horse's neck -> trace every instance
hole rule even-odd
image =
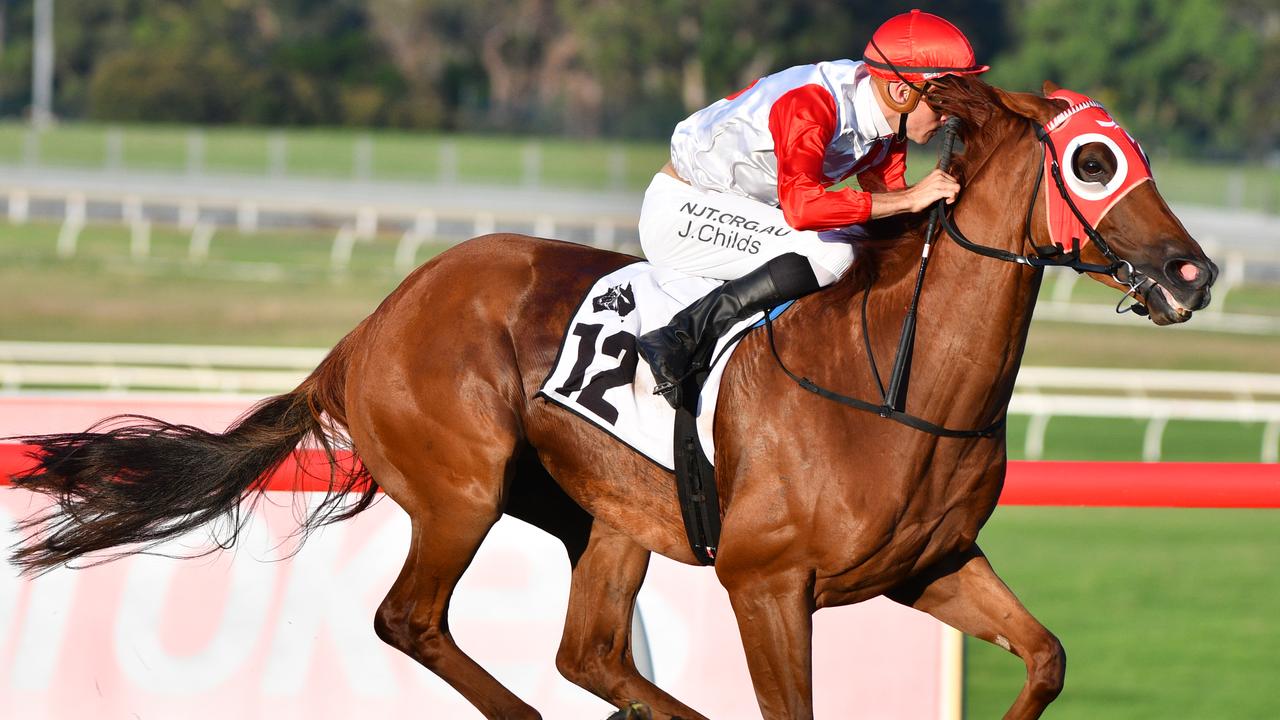
[[[920,299],[916,341],[912,361],[907,411],[953,427],[981,427],[990,423],[1007,400],[1021,359],[1041,274],[1019,265],[981,256],[961,248],[939,229]],[[1030,202],[1033,149],[1015,136],[976,170],[953,214],[956,225],[974,242],[1015,252],[1021,251],[1026,203]],[[897,278],[883,299],[888,308],[906,308],[913,289],[920,257],[904,252],[884,275]],[[901,323],[871,321],[871,328],[876,348],[896,349]]]

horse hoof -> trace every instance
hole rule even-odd
[[[608,717],[607,720],[652,720],[652,713],[648,706],[639,702],[632,702],[627,705]]]

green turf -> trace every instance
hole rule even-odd
[[[220,172],[246,173],[259,175],[265,173],[268,167],[268,142],[272,134],[257,129],[237,128],[219,128],[206,131],[204,165],[209,171]]]
[[[66,123],[39,134],[39,159],[50,165],[102,167],[106,159],[106,133],[114,129],[124,136],[123,166],[138,169],[186,169],[187,137],[193,130],[205,136],[204,166],[208,171],[259,174],[267,172],[269,137],[285,138],[285,172],[302,176],[350,177],[354,171],[355,145],[360,138],[368,138],[372,148],[371,177],[388,180],[442,180],[484,183],[520,183],[532,181],[547,185],[580,188],[618,187],[641,190],[668,157],[665,141],[583,141],[570,139],[467,134],[446,136],[390,130],[215,127],[202,128],[159,125],[112,126],[92,123]],[[1165,198],[1174,203],[1186,202],[1280,212],[1280,171],[1257,164],[1231,165],[1163,158],[1154,162],[1155,176]],[[0,123],[0,163],[18,163],[24,159],[27,127],[17,122]],[[935,165],[936,148],[911,146],[907,180],[914,182]],[[541,158],[535,178],[525,171],[525,152],[530,145],[538,145]],[[456,165],[452,174],[440,166],[442,153]]]
[[[154,128],[143,129],[134,127],[122,131],[123,139],[122,163],[124,167],[142,170],[169,171],[185,171],[188,167],[188,146],[190,129],[173,126],[159,126]]]
[[[1035,615],[1062,640],[1068,655],[1066,689],[1044,717],[1053,720],[1263,719],[1280,717],[1280,620],[1276,619],[1280,589],[1280,511],[1083,509],[1001,507],[978,538],[997,571]],[[1024,679],[1022,661],[982,642],[966,641],[966,718],[999,718],[1015,697]]]
[[[6,289],[7,302],[0,306],[0,338],[10,340],[152,342],[310,346],[330,346],[368,313],[399,281],[393,266],[395,239],[387,237],[355,244],[348,270],[336,273],[329,265],[331,237],[305,233],[261,233],[247,237],[227,230],[214,236],[207,261],[190,262],[188,235],[161,229],[152,231],[150,257],[141,261],[131,258],[129,232],[120,226],[90,226],[83,231],[73,260],[55,258],[56,225],[0,226],[0,285]],[[419,262],[443,247],[438,245],[420,249]]]

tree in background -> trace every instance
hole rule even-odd
[[[56,112],[63,117],[99,120],[290,125],[316,124],[549,134],[663,137],[685,115],[771,71],[825,59],[859,57],[869,35],[881,21],[918,3],[913,0],[654,0],[642,4],[607,0],[102,0],[56,3]],[[994,67],[988,79],[1010,87],[1037,90],[1046,78],[1098,97],[1139,134],[1150,149],[1223,156],[1275,151],[1280,131],[1280,6],[1269,0],[941,0],[927,8],[952,20],[972,39],[978,58]],[[0,0],[0,115],[19,116],[30,103],[31,3]]]
[[[247,0],[116,0],[112,2],[56,4],[57,83],[59,113],[102,120],[277,124],[388,124],[396,118],[405,86],[368,30],[359,0],[272,0],[266,3]]]
[[[1211,155],[1237,155],[1248,149],[1262,149],[1275,140],[1280,107],[1276,100],[1276,74],[1263,72],[1265,34],[1270,33],[1269,63],[1275,68],[1280,7],[1266,0],[1088,0],[1035,0],[1010,6],[1019,46],[995,63],[989,80],[1014,89],[1038,90],[1044,78],[1091,95],[1110,108],[1152,150],[1169,150],[1179,153],[1202,151]]]

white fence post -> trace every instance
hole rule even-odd
[[[29,196],[26,190],[20,189],[16,189],[9,192],[8,203],[8,214],[10,223],[19,225],[24,224],[29,220]]]
[[[396,271],[402,275],[412,270],[416,263],[416,255],[419,248],[424,242],[435,234],[437,223],[434,213],[424,211],[419,213],[412,226],[405,232],[397,246],[394,264]]]
[[[1225,188],[1226,194],[1225,200],[1227,207],[1237,209],[1243,207],[1245,198],[1246,186],[1246,181],[1243,173],[1239,170],[1233,170],[1228,175]]]
[[[203,130],[193,129],[188,132],[186,143],[186,170],[188,174],[197,175],[204,173],[206,138]]]
[[[117,127],[111,127],[106,131],[105,138],[105,167],[109,170],[117,170],[123,167],[124,134],[121,128]]]
[[[1031,415],[1029,420],[1024,443],[1024,454],[1027,459],[1038,460],[1043,456],[1045,437],[1048,425],[1052,416],[1045,412],[1038,412]]]
[[[1263,435],[1262,448],[1260,460],[1264,463],[1275,463],[1280,462],[1280,418],[1276,418],[1271,420],[1265,425]]]
[[[612,222],[607,220],[598,220],[594,227],[593,238],[593,242],[596,247],[603,249],[613,249],[615,228]]]
[[[546,238],[554,238],[556,225],[553,217],[546,215],[539,215],[535,220],[533,232],[535,236]]]
[[[194,263],[201,263],[207,259],[215,229],[212,224],[196,222],[193,226],[189,246],[188,259]]]
[[[86,209],[86,201],[84,195],[79,193],[75,193],[67,197],[64,215],[64,221],[60,229],[56,247],[57,255],[61,258],[69,258],[75,255],[79,235],[85,225]]]
[[[255,233],[258,228],[258,209],[255,203],[248,201],[243,201],[237,207],[237,227],[240,232],[244,234],[248,234]]]
[[[187,230],[193,230],[199,221],[199,205],[195,200],[187,199],[182,202],[179,208],[178,224],[180,229]]]
[[[1223,315],[1226,297],[1232,289],[1243,283],[1245,276],[1245,255],[1239,251],[1232,251],[1227,254],[1225,264],[1218,281],[1213,286],[1213,302],[1208,312],[1218,315]]]
[[[331,270],[336,273],[345,272],[349,267],[356,238],[356,233],[350,225],[343,225],[335,236],[331,251]]]
[[[458,151],[456,143],[451,140],[445,140],[440,143],[438,150],[438,181],[443,184],[452,184],[458,180]]]
[[[1075,284],[1079,277],[1078,273],[1063,268],[1058,270],[1058,276],[1055,282],[1051,301],[1065,304],[1070,302],[1070,297]]]
[[[1149,419],[1144,435],[1143,448],[1143,461],[1148,462],[1158,462],[1162,455],[1162,444],[1163,434],[1169,420],[1168,416],[1156,415]]]
[[[625,152],[621,146],[613,146],[610,151],[608,156],[609,178],[609,183],[611,188],[615,190],[621,190],[625,188],[626,182],[627,161]]]
[[[362,182],[370,180],[373,174],[373,142],[372,137],[366,134],[357,137],[353,150],[353,173],[356,180]]]
[[[370,206],[363,206],[358,209],[355,220],[355,230],[357,238],[361,240],[372,240],[376,235],[378,224],[378,217],[377,210]]]
[[[542,168],[542,148],[540,144],[533,142],[529,142],[522,147],[522,166],[523,170],[522,181],[524,185],[532,187],[540,184]]]
[[[29,128],[24,136],[23,155],[23,159],[24,165],[31,167],[40,165],[40,159],[41,131],[34,128]]]
[[[287,171],[287,142],[284,133],[280,131],[275,131],[270,134],[268,141],[268,172],[271,177],[276,178],[283,177]]]

